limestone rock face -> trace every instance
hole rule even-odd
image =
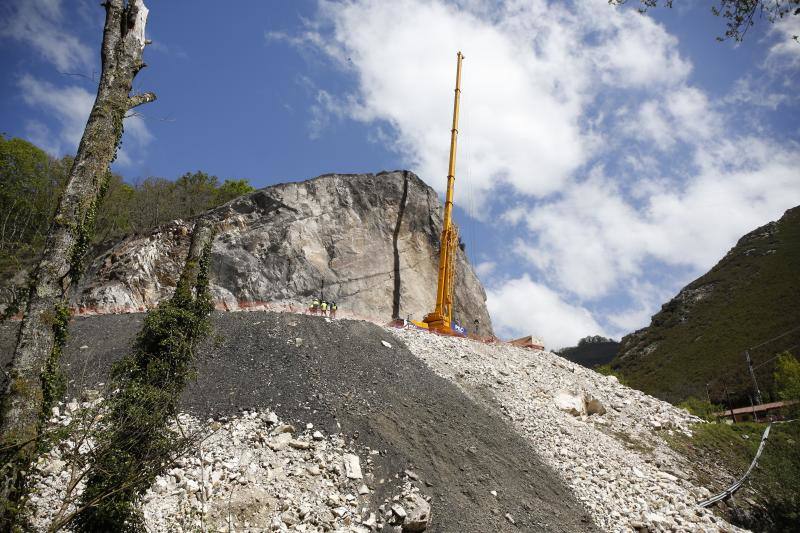
[[[338,316],[387,321],[393,317],[421,319],[434,306],[438,269],[439,240],[442,222],[438,194],[411,172],[399,171],[375,174],[325,175],[303,182],[281,184],[253,192],[208,212],[221,228],[213,243],[211,267],[212,289],[218,308],[232,310],[254,307],[300,310],[307,308],[313,297],[322,295],[338,304]],[[98,257],[90,267],[74,299],[83,312],[119,312],[148,309],[173,292],[188,246],[193,222],[175,220],[146,235],[128,237]],[[492,332],[484,291],[463,251],[458,249],[455,316],[470,330],[486,336]]]

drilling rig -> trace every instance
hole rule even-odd
[[[453,196],[455,179],[455,169],[458,129],[458,124],[460,97],[461,90],[460,85],[463,54],[459,51],[457,55],[457,62],[453,117],[451,135],[448,173],[443,222],[440,244],[440,252],[438,270],[438,281],[435,307],[433,311],[425,316],[422,322],[412,321],[415,325],[441,334],[452,335],[463,334],[463,331],[455,331],[453,323],[454,292],[455,276],[455,264],[458,242],[458,231],[452,221]]]

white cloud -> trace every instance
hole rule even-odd
[[[598,323],[617,334],[639,326],[679,287],[714,264],[742,234],[780,216],[786,208],[800,203],[800,149],[789,140],[772,138],[764,127],[747,136],[737,113],[752,93],[743,81],[738,94],[713,99],[691,81],[692,63],[680,54],[678,40],[652,19],[630,10],[614,10],[603,0],[562,3],[543,0],[465,1],[423,0],[320,2],[319,14],[299,37],[275,34],[268,36],[319,52],[352,76],[356,89],[345,95],[333,95],[314,110],[369,123],[411,166],[434,186],[442,188],[446,171],[455,53],[458,48],[465,52],[458,170],[463,176],[468,163],[475,196],[486,203],[478,208],[479,218],[496,222],[510,250],[499,250],[499,255],[525,259],[511,266],[499,260],[491,277],[511,276],[489,291],[489,306],[498,330],[507,333],[534,333],[557,345],[570,343],[587,334],[604,333]],[[769,52],[772,59],[796,53],[780,43]],[[779,105],[772,95],[761,109]]]
[[[508,337],[517,337],[532,334],[543,339],[548,349],[555,349],[576,344],[579,339],[590,334],[605,334],[603,328],[597,323],[588,310],[568,303],[557,293],[546,286],[532,281],[527,274],[519,278],[509,280],[487,291],[487,305],[492,317],[493,324],[499,334]]]
[[[497,266],[497,263],[493,261],[485,261],[478,263],[475,267],[475,271],[478,276],[484,278],[490,276],[495,270]]]
[[[716,133],[721,130],[720,120],[716,113],[710,107],[708,99],[704,93],[696,88],[684,86],[670,91],[666,96],[666,107],[672,119],[678,135],[688,141],[695,143],[709,139]]]
[[[467,2],[468,9],[440,1],[400,0],[393,2],[363,0],[340,3],[320,2],[319,18],[299,39],[273,33],[267,37],[314,47],[354,74],[359,89],[349,98],[341,98],[338,112],[367,123],[389,123],[396,135],[394,146],[422,176],[441,188],[446,170],[456,49],[462,49],[467,56],[464,64],[460,148],[463,163],[468,158],[478,194],[504,182],[523,194],[542,196],[561,189],[594,152],[600,141],[592,130],[582,128],[583,115],[600,83],[615,87],[658,87],[681,82],[692,67],[675,52],[677,41],[651,20],[631,12],[610,9],[604,0],[578,3],[575,13],[565,5],[535,1],[508,1],[492,8],[485,2]]]
[[[314,139],[318,139],[323,131],[328,127],[332,113],[337,109],[331,94],[324,90],[317,90],[314,104],[310,107],[311,119],[308,125],[309,131],[309,138]]]
[[[57,87],[48,82],[40,80],[29,75],[24,75],[18,83],[24,101],[41,113],[56,118],[62,127],[59,134],[46,145],[57,148],[59,152],[66,150],[74,151],[79,143],[95,98],[93,94],[78,86]],[[52,155],[64,155],[61,153],[56,153]]]
[[[143,146],[152,141],[153,137],[141,115],[129,115],[124,120],[124,132],[129,135],[138,145]]]
[[[800,35],[800,16],[796,15],[789,15],[777,20],[771,28],[770,33],[775,39],[774,43],[770,48],[766,60],[766,64],[770,67],[783,70],[788,68],[793,69],[800,67],[800,42],[794,38]]]
[[[637,87],[644,88],[656,85],[672,85],[686,78],[692,69],[691,63],[680,56],[678,52],[678,40],[650,18],[641,16],[633,10],[616,10],[613,16],[598,10],[602,8],[608,9],[607,2],[591,2],[581,5],[583,9],[579,16],[583,18],[585,25],[582,29],[586,33],[599,30],[603,33],[597,36],[600,43],[592,52],[599,71],[606,82],[618,87]]]
[[[517,243],[518,251],[544,273],[550,283],[584,300],[599,299],[616,290],[622,290],[619,284],[648,276],[645,263],[654,260],[663,265],[686,266],[699,273],[711,267],[744,233],[781,216],[784,210],[800,203],[800,153],[797,146],[782,146],[764,139],[748,137],[706,144],[696,150],[694,160],[698,173],[685,182],[650,183],[651,188],[638,205],[627,199],[613,179],[600,171],[593,172],[587,180],[570,184],[557,199],[537,205],[528,210],[527,227],[537,235],[536,241]]]
[[[757,82],[755,82],[752,75],[748,75],[736,81],[730,94],[725,97],[724,102],[730,104],[739,105],[740,108],[747,109],[747,106],[755,106],[768,108],[775,111],[780,105],[788,103],[792,98],[789,94],[776,91],[764,84],[763,80],[756,86]],[[800,44],[797,44],[798,50],[800,50]]]
[[[3,11],[3,20],[0,24],[0,37],[11,38],[30,45],[58,69],[64,71],[75,69],[79,70],[90,68],[94,60],[94,56],[89,48],[76,37],[63,29],[63,16],[60,0],[19,0],[12,5],[8,5]]]
[[[646,325],[655,311],[659,309],[660,305],[675,296],[677,289],[672,289],[656,283],[631,279],[625,289],[630,298],[630,302],[624,308],[612,311],[603,316],[612,329],[612,334],[616,337],[621,337]]]
[[[649,148],[655,150],[668,151],[674,148],[678,141],[693,144],[708,140],[722,131],[723,121],[716,110],[712,107],[705,93],[693,87],[682,85],[671,88],[666,94],[647,100],[641,104],[635,116],[623,118],[622,126],[625,133],[631,137],[653,141]]]
[[[88,117],[95,99],[95,95],[78,86],[57,86],[25,74],[18,83],[24,101],[43,115],[55,118],[60,125],[60,130],[55,134],[41,122],[33,120],[28,122],[27,131],[32,141],[41,146],[54,156],[60,156],[67,152],[74,153],[77,149],[84,131]],[[119,153],[117,162],[123,166],[132,162],[131,153],[147,145],[154,138],[141,116],[133,115],[124,120],[125,139],[132,141],[133,147],[125,143]]]
[[[134,114],[127,116],[124,120],[124,131],[123,142],[117,153],[116,164],[124,167],[132,165],[137,160],[137,155],[140,156],[143,148],[152,141],[153,137],[141,115]]]

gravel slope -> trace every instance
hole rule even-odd
[[[185,411],[202,419],[212,416],[230,416],[245,408],[272,408],[282,419],[303,424],[310,422],[330,433],[341,431],[353,446],[367,446],[382,453],[373,456],[375,478],[387,478],[387,483],[371,495],[376,506],[398,489],[403,471],[409,468],[417,474],[424,493],[432,498],[432,531],[455,532],[521,531],[593,531],[597,530],[588,513],[550,467],[539,458],[532,444],[489,408],[474,402],[450,381],[438,376],[390,333],[371,323],[342,320],[328,322],[322,318],[291,314],[254,312],[214,314],[215,335],[198,353],[198,378],[182,398]],[[128,314],[77,318],[73,323],[64,359],[72,394],[104,382],[111,363],[121,357],[139,329],[143,315]],[[0,347],[5,365],[13,339],[13,323],[0,326]]]
[[[421,331],[392,329],[392,333],[401,337],[414,354],[427,363],[438,374],[456,384],[468,395],[489,408],[494,408],[535,446],[540,457],[555,469],[590,510],[597,524],[608,531],[630,531],[637,528],[655,531],[693,532],[742,531],[695,504],[711,495],[706,488],[694,485],[688,473],[690,464],[666,444],[664,437],[677,431],[689,433],[692,425],[702,421],[683,410],[618,383],[616,378],[604,376],[550,353],[503,345],[487,345],[460,338],[432,336]]]

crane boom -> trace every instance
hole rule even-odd
[[[441,236],[436,303],[434,311],[425,316],[423,322],[427,324],[428,328],[441,333],[452,334],[451,325],[452,321],[454,298],[455,266],[455,258],[458,239],[457,229],[452,222],[452,213],[455,172],[460,97],[461,91],[460,86],[463,55],[459,50],[457,54],[456,85],[455,90],[447,183],[442,232]]]

